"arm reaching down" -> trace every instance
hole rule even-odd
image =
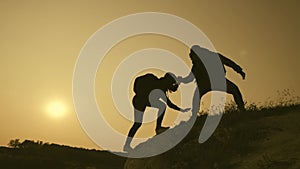
[[[222,61],[223,64],[229,67],[230,67],[242,76],[242,77],[244,80],[246,75],[245,72],[243,72],[243,69],[233,61],[227,58],[223,55],[219,53],[218,54],[219,56],[221,61]]]
[[[188,112],[191,108],[187,108],[183,109],[178,107],[178,106],[171,102],[171,101],[167,96],[167,105],[171,108],[178,111],[184,112]]]
[[[167,97],[166,99],[168,100],[166,101],[168,106],[173,109],[179,111],[182,109],[178,107],[178,106],[171,102],[171,100]]]

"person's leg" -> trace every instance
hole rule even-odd
[[[197,85],[199,86],[195,89],[193,97],[192,108],[192,112],[193,116],[197,116],[200,110],[201,106],[200,107],[201,103],[201,100],[204,95],[211,90],[208,86],[203,86]]]
[[[141,127],[142,123],[136,122],[134,122],[134,123],[130,130],[129,129],[128,137],[134,137],[135,134],[140,127]]]
[[[226,78],[227,89],[227,93],[232,94],[239,110],[243,111],[245,110],[244,106],[244,102],[242,96],[242,95],[239,89],[234,83],[227,79]]]
[[[125,143],[124,148],[125,151],[129,151],[133,149],[131,147],[130,144],[131,142],[138,129],[141,127],[143,118],[144,111],[146,107],[146,104],[143,104],[143,102],[139,102],[137,97],[135,96],[133,100],[133,104],[135,108],[134,109],[134,123],[128,133],[128,136]],[[139,108],[140,110],[136,109]]]
[[[162,90],[156,89],[152,91],[151,92],[149,95],[149,100],[150,106],[158,109],[158,114],[156,128],[156,134],[158,134],[169,128],[162,127],[162,123],[165,113],[166,107],[166,103],[161,100],[167,100],[166,98],[166,94]]]
[[[131,142],[138,129],[140,128],[142,124],[143,114],[144,112],[134,109],[134,121],[135,121],[128,133],[128,135],[125,143],[124,148],[125,151],[129,151],[132,150],[131,146],[130,145]]]
[[[164,128],[166,127],[162,127],[162,123],[165,113],[166,107],[165,103],[161,102],[156,105],[157,107],[155,108],[158,108],[158,115],[156,127],[156,133],[158,133],[158,130],[163,129],[167,129],[170,127]]]

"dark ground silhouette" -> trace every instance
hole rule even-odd
[[[236,110],[234,106],[227,108],[218,127],[215,132],[209,140],[202,144],[198,144],[198,137],[207,115],[199,116],[194,126],[185,139],[172,149],[163,154],[153,157],[142,159],[127,159],[110,153],[105,151],[99,151],[45,143],[26,140],[21,143],[16,140],[10,141],[10,146],[15,148],[0,147],[0,168],[7,169],[62,169],[118,169],[122,168],[129,169],[165,169],[197,169],[201,168],[210,169],[239,169],[243,168],[260,169],[296,169],[300,168],[300,125],[299,121],[300,117],[300,104],[258,107],[251,103],[247,108],[247,112],[240,112]]]
[[[121,169],[126,159],[115,155],[108,152],[96,150],[90,150],[86,149],[60,145],[56,144],[43,143],[40,141],[35,142],[30,140],[26,140],[19,144],[10,145],[16,148],[0,147],[0,168],[5,169],[94,169],[98,168],[113,169]]]
[[[186,138],[174,148],[167,152],[161,155],[153,157],[141,159],[128,159],[125,164],[124,169],[154,169],[158,168],[163,169],[197,169],[201,168],[210,169],[239,169],[243,168],[256,169],[296,169],[300,168],[300,125],[299,121],[300,117],[300,105],[268,107],[264,108],[258,108],[254,105],[250,105],[246,112],[241,112],[234,110],[227,110],[214,134],[203,144],[198,144],[198,136],[207,116],[199,116],[194,126]]]

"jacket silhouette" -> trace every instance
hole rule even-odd
[[[238,87],[232,82],[226,78],[226,88],[225,90],[216,88],[217,89],[212,89],[208,73],[204,65],[204,64],[196,53],[195,51],[197,51],[197,53],[209,58],[210,57],[219,57],[222,63],[224,71],[224,77],[226,73],[226,70],[224,66],[224,65],[230,67],[235,71],[241,75],[244,80],[246,75],[245,73],[244,73],[242,68],[233,61],[225,57],[224,55],[210,51],[197,45],[196,45],[191,48],[189,56],[192,61],[193,65],[191,71],[191,72],[188,76],[183,78],[179,77],[177,81],[184,83],[188,83],[192,82],[195,77],[198,87],[201,101],[202,96],[206,94],[207,92],[212,91],[223,91],[233,95],[235,101],[239,110],[245,110],[244,106],[244,102],[242,98],[242,95]]]

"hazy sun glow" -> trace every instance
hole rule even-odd
[[[66,114],[67,108],[65,104],[63,102],[59,101],[52,101],[54,102],[50,102],[47,106],[47,113],[51,116],[56,118],[60,118],[64,116]]]

